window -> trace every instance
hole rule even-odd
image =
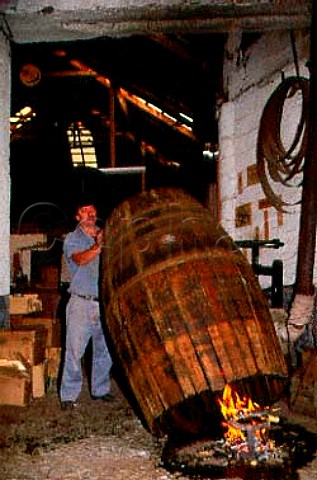
[[[32,118],[36,116],[36,114],[30,106],[26,106],[23,108],[13,116],[10,117],[10,132],[14,134],[19,129],[23,126],[24,126],[28,123],[31,122]]]
[[[75,122],[70,125],[67,132],[68,140],[72,157],[72,161],[74,166],[84,166],[93,168],[97,168],[97,161],[95,152],[94,141],[91,131],[84,127],[84,125],[80,122]]]

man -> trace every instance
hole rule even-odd
[[[102,232],[97,225],[97,213],[95,205],[86,200],[78,206],[75,217],[78,222],[76,229],[65,236],[63,249],[66,262],[70,272],[70,283],[69,290],[70,296],[66,309],[66,333],[65,356],[60,391],[61,409],[66,409],[75,407],[82,388],[82,366],[81,361],[90,338],[92,342],[91,398],[107,401],[112,399],[110,392],[110,372],[112,361],[106,343],[100,317],[99,294],[99,263],[102,244]]]

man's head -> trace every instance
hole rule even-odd
[[[82,203],[84,204],[79,204],[77,207],[75,219],[83,226],[92,226],[96,224],[97,218],[97,212],[96,208],[93,203]]]

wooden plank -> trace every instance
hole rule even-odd
[[[32,396],[33,398],[37,398],[44,397],[46,393],[47,373],[47,365],[44,361],[43,363],[36,365],[32,366],[31,370],[32,382]]]

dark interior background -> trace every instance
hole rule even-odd
[[[141,174],[109,175],[87,167],[73,168],[66,133],[71,122],[82,122],[93,134],[99,168],[110,167],[110,91],[103,83],[104,78],[110,78],[115,94],[114,113],[116,137],[116,166],[146,166],[146,188],[169,184],[183,186],[203,202],[208,184],[216,181],[215,165],[205,159],[202,153],[206,142],[217,148],[217,100],[222,93],[222,73],[224,34],[188,34],[180,36],[163,34],[150,37],[137,35],[118,39],[110,38],[58,43],[12,44],[12,116],[27,104],[34,109],[37,115],[20,129],[11,133],[11,146],[10,163],[12,184],[11,211],[12,228],[21,228],[25,225],[38,225],[40,229],[53,230],[57,227],[67,228],[78,196],[84,193],[93,193],[101,218],[105,219],[116,205],[125,198],[141,190]],[[155,105],[182,122],[180,111],[193,119],[193,134],[190,138],[129,102],[123,102],[117,94],[121,87]],[[28,64],[34,65],[40,70],[40,82],[27,86],[20,78],[21,67]],[[94,71],[96,75],[79,74],[76,62]],[[144,149],[144,145],[150,145],[151,149]]]

